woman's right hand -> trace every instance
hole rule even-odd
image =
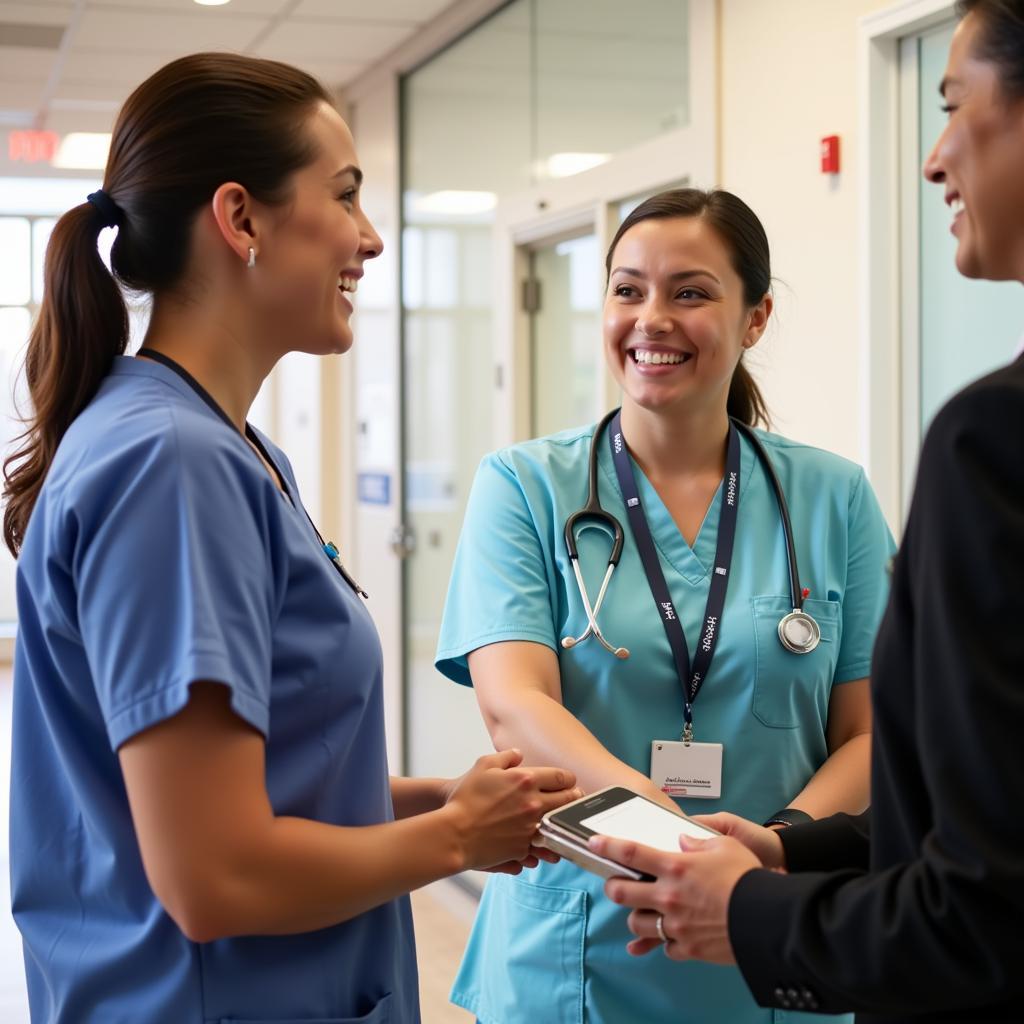
[[[731,813],[720,812],[714,814],[693,816],[693,820],[726,835],[736,839],[757,856],[765,868],[785,870],[785,855],[781,840],[777,832]]]
[[[567,769],[521,766],[522,754],[513,749],[480,757],[468,772],[453,781],[443,811],[453,823],[463,855],[463,868],[482,870],[511,862],[527,862],[536,852],[533,846],[539,824],[544,814],[583,795],[575,786],[575,775]]]

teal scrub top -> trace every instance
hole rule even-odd
[[[838,456],[759,431],[788,501],[803,588],[812,591],[804,606],[821,627],[821,644],[809,655],[794,655],[783,648],[776,633],[780,618],[792,609],[784,533],[774,491],[749,441],[741,439],[741,494],[734,554],[717,651],[693,710],[696,740],[724,743],[724,780],[721,800],[683,799],[678,804],[691,815],[726,809],[759,822],[791,801],[828,757],[826,730],[831,687],[868,676],[873,640],[888,595],[886,564],[895,546],[863,469]],[[474,483],[452,574],[436,659],[437,668],[455,682],[471,685],[466,655],[481,646],[510,640],[545,644],[558,654],[564,704],[612,754],[644,773],[649,772],[651,740],[680,738],[684,699],[665,633],[640,562],[604,434],[599,441],[599,494],[602,505],[622,522],[626,542],[598,620],[608,641],[632,652],[620,661],[591,638],[570,650],[560,648],[561,636],[579,636],[588,624],[563,538],[564,520],[586,502],[588,457],[594,426],[506,448],[483,459]],[[655,952],[639,959],[627,954],[627,912],[604,897],[601,879],[563,861],[515,876],[496,876],[488,882],[451,999],[488,1024],[528,1024],[543,1019],[568,1024],[625,1024],[636,1020],[749,1024],[819,1017],[757,1007],[737,969],[697,963],[678,964]],[[692,654],[705,611],[722,499],[717,492],[691,550],[653,487],[634,462],[634,473],[665,576]],[[578,542],[581,569],[593,601],[606,569],[611,534],[600,526],[582,527]]]

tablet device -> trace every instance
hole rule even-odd
[[[667,852],[679,852],[678,836],[683,834],[702,839],[711,838],[719,833],[638,794],[624,787],[612,786],[588,795],[545,815],[540,826],[540,843],[578,866],[607,878],[615,876],[651,881],[652,876],[597,855],[588,849],[587,842],[591,836],[600,834],[627,839]]]

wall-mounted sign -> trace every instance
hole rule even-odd
[[[8,133],[8,158],[11,162],[36,163],[52,163],[56,155],[61,138],[56,132],[45,130],[25,130],[13,130]]]

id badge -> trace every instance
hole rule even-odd
[[[724,745],[720,743],[707,743],[654,740],[651,745],[651,779],[661,791],[672,797],[717,799],[721,797],[722,787]]]

